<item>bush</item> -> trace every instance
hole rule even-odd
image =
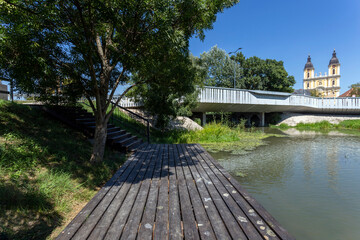
[[[360,129],[360,120],[347,120],[343,121],[339,123],[339,127],[343,128],[352,129]]]

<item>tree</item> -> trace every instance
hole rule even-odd
[[[220,49],[216,46],[213,46],[210,51],[202,53],[198,59],[196,59],[195,63],[198,67],[199,74],[203,76],[203,81],[204,85],[210,86],[221,87],[234,87],[234,66],[236,73],[236,82],[238,87],[243,88],[240,77],[241,70],[225,51],[225,50]]]
[[[168,93],[175,91],[174,97],[192,90],[188,83],[191,79],[183,82],[180,73],[189,70],[189,40],[193,35],[204,39],[204,30],[212,28],[217,13],[228,7],[233,6],[239,0],[184,0],[180,1],[158,0],[62,0],[46,1],[24,0],[0,0],[0,75],[2,79],[13,79],[17,88],[23,91],[48,96],[66,79],[67,84],[63,85],[63,93],[74,98],[84,94],[89,101],[95,116],[96,124],[94,143],[90,162],[102,161],[107,133],[106,125],[115,107],[110,108],[112,99],[118,85],[129,85],[117,101],[135,86],[146,85],[153,91],[158,89],[164,95],[163,84],[170,72],[175,71],[170,82],[177,83],[176,88],[170,88]],[[170,105],[170,101],[163,97],[158,103]],[[136,74],[138,78],[131,78],[132,74]],[[96,100],[93,105],[91,98]]]
[[[359,83],[353,84],[350,86],[351,90],[350,92],[350,96],[360,97],[360,81]]]
[[[284,62],[271,59],[264,60],[257,57],[256,56],[248,58],[245,57],[242,52],[238,52],[235,56],[230,56],[224,51],[214,46],[211,50],[200,55],[198,62],[203,68],[206,73],[203,81],[205,85],[221,87],[234,87],[234,69],[235,71],[235,79],[236,87],[239,88],[257,90],[263,90],[289,92],[293,91],[292,87],[295,83],[295,80],[293,76],[289,76],[284,67]]]

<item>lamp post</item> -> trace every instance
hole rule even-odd
[[[236,62],[234,59],[234,89],[236,86]],[[241,47],[236,50],[232,52],[227,53],[230,55],[230,54],[234,54],[238,51],[242,49]]]

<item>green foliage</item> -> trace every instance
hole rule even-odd
[[[278,126],[272,125],[270,126],[274,128],[279,128],[285,130],[291,128],[288,124],[284,123],[282,123]]]
[[[205,52],[201,54],[199,59],[195,62],[199,65],[198,66],[199,71],[204,78],[203,81],[206,86],[226,87],[230,88],[234,86],[234,67],[235,69],[235,77],[237,84],[241,89],[244,86],[240,83],[241,77],[241,73],[240,69],[236,64],[224,50],[220,49],[216,46],[213,46],[209,52]]]
[[[200,55],[200,58],[194,61],[197,65],[198,75],[202,76],[204,84],[209,86],[224,87],[234,87],[234,76],[236,83],[236,87],[244,89],[292,92],[293,90],[292,86],[295,84],[295,80],[293,76],[289,76],[284,67],[284,62],[271,59],[265,59],[265,60],[255,57],[245,58],[242,52],[238,52],[235,56],[230,57],[225,51],[214,45],[209,52],[205,52]]]
[[[311,89],[310,91],[310,95],[313,97],[321,97],[321,93],[317,90],[315,89]]]
[[[326,131],[335,129],[339,129],[339,130],[343,129],[347,129],[360,130],[360,120],[345,120],[343,121],[342,121],[338,124],[331,124],[331,123],[327,121],[323,121],[314,123],[299,123],[294,127],[292,127],[284,123],[283,123],[278,126],[272,126],[270,127],[284,129],[295,128],[299,130],[324,130]]]
[[[128,87],[123,94],[135,86],[146,90],[142,96],[148,111],[159,114],[158,125],[165,125],[169,116],[188,110],[181,107],[183,97],[194,92],[194,83],[195,75],[192,70],[192,63],[189,57],[189,39],[194,36],[204,39],[204,31],[212,28],[217,13],[236,4],[239,0],[207,0],[185,1],[151,0],[127,0],[123,1],[111,0],[87,1],[40,1],[16,0],[10,2],[0,1],[0,78],[13,81],[16,88],[22,92],[38,94],[42,100],[46,99],[50,102],[74,101],[83,95],[89,99],[94,98],[97,104],[91,106],[96,118],[97,128],[106,126],[111,113],[106,113],[117,87],[124,84]],[[91,161],[102,161],[105,135],[95,130],[94,146]],[[63,97],[58,96],[59,91]]]
[[[351,96],[360,97],[360,83],[355,83],[357,84],[352,84],[350,88],[351,88],[350,95]]]
[[[300,123],[296,125],[296,128],[300,130],[308,130],[312,129],[327,130],[331,129],[336,127],[336,125],[332,124],[327,121],[320,121],[322,122],[310,123]]]
[[[208,123],[202,130],[196,131],[190,131],[184,134],[179,138],[179,142],[184,143],[211,143],[230,142],[239,141],[240,139],[239,132],[236,130],[234,130],[227,126],[219,123]]]
[[[339,128],[354,129],[359,129],[360,131],[360,120],[345,120],[343,121],[338,124]]]
[[[90,164],[88,160],[91,152],[91,145],[84,136],[45,116],[41,110],[18,104],[0,100],[0,228],[0,232],[10,239],[47,239],[56,228],[55,233],[51,238],[56,236],[63,227],[64,222],[72,213],[75,207],[85,204],[96,192],[98,188],[108,180],[124,161],[125,157],[110,151],[106,152],[104,161],[97,164]]]

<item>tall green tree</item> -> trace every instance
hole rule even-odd
[[[14,80],[16,87],[24,92],[35,93],[45,96],[53,95],[53,90],[62,85],[64,93],[74,98],[84,95],[89,99],[96,99],[95,105],[90,101],[96,120],[95,137],[91,161],[101,161],[103,157],[107,131],[106,126],[114,108],[108,112],[114,94],[119,84],[128,86],[121,96],[125,95],[129,90],[136,86],[144,85],[164,96],[166,92],[175,96],[191,92],[191,78],[184,80],[180,73],[190,71],[189,49],[189,38],[195,36],[204,39],[204,30],[212,28],[217,13],[228,7],[233,6],[239,0],[96,0],[55,0],[49,1],[27,0],[0,0],[0,78]],[[156,100],[160,109],[163,104],[171,104],[165,97]],[[177,87],[165,88],[172,83]],[[131,78],[131,74],[136,74],[138,78]],[[67,84],[61,84],[66,80]],[[162,86],[168,81],[168,85]]]
[[[209,86],[224,87],[234,87],[234,75],[236,80],[236,86],[242,88],[243,88],[240,77],[241,75],[241,69],[237,65],[224,50],[214,46],[207,52],[202,53],[198,59],[196,59],[196,63],[198,66],[199,71],[203,77],[203,81],[205,85]]]
[[[203,72],[203,81],[205,85],[220,87],[234,87],[234,80],[236,88],[259,90],[290,92],[294,91],[292,87],[295,83],[294,77],[288,74],[284,67],[283,61],[279,61],[272,59],[261,59],[255,56],[248,58],[245,57],[242,52],[238,52],[237,54],[230,57],[224,50],[220,49],[215,45],[211,50],[200,55],[196,62],[199,66],[198,67],[199,71]]]

